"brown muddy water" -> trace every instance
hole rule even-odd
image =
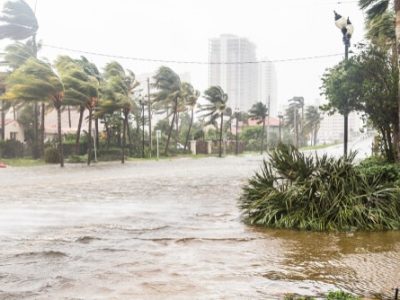
[[[229,157],[224,159],[213,158],[131,162],[123,166],[117,163],[96,165],[92,167],[69,165],[64,169],[54,166],[0,169],[0,299],[280,299],[285,292],[313,295],[338,288],[364,295],[375,293],[392,294],[392,288],[400,285],[400,232],[333,234],[255,229],[242,224],[236,201],[246,180],[260,165],[261,157]]]

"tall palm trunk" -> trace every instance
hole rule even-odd
[[[220,127],[220,131],[219,146],[219,157],[222,157],[222,139],[223,123],[223,113],[221,113]]]
[[[69,128],[73,127],[72,126],[71,113],[71,111],[69,104],[67,108],[68,112],[68,116]]]
[[[33,129],[33,156],[36,160],[37,159],[40,157],[39,149],[39,145],[38,126],[38,104],[35,100],[34,105],[33,113],[34,115],[33,124],[34,128]],[[15,113],[15,107],[14,109],[14,115]],[[15,115],[14,118],[15,120]]]
[[[60,166],[63,167],[64,167],[64,161],[63,144],[62,140],[61,123],[61,107],[58,107],[56,108],[57,112],[58,134],[58,142],[60,161]]]
[[[4,141],[5,139],[5,107],[4,100],[2,100],[1,103],[1,140]]]
[[[41,146],[40,148],[41,152],[41,156],[44,157],[44,152],[45,134],[45,104],[43,101],[41,105],[42,106],[41,111],[41,130],[40,128],[41,134]]]
[[[125,162],[125,154],[126,136],[126,127],[128,116],[128,115],[125,111],[124,114],[123,126],[122,141],[122,152],[121,163],[124,164]]]
[[[87,165],[89,166],[91,162],[92,152],[92,108],[90,108],[89,111],[89,116],[88,133],[88,154]]]
[[[174,125],[176,116],[177,114],[177,99],[175,99],[175,104],[173,116],[170,127],[168,134],[168,136],[165,148],[164,154],[167,155],[168,155],[169,144],[170,140]]]
[[[75,154],[78,155],[80,154],[80,136],[82,124],[83,118],[83,116],[85,108],[86,107],[82,106],[80,108],[80,113],[79,118],[77,131],[76,135],[75,150]]]
[[[264,116],[263,121],[262,133],[261,144],[261,154],[263,154],[264,148],[264,142],[265,126],[265,118]]]
[[[194,107],[192,107],[191,114],[191,118],[188,131],[186,137],[184,148],[184,152],[186,151],[188,144],[191,130],[193,122],[194,114]]]
[[[95,137],[96,145],[98,148],[99,142],[99,122],[98,117],[95,117]]]

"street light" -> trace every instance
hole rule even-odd
[[[236,137],[235,135],[236,139],[236,145],[235,154],[238,155],[239,151],[239,143],[238,139],[239,141],[238,131],[239,121],[240,111],[239,107],[236,107],[235,109],[236,125]]]
[[[354,31],[354,27],[350,21],[349,17],[346,18],[340,15],[335,11],[334,10],[335,20],[335,25],[341,30],[343,37],[342,39],[345,47],[345,61],[349,60],[348,59],[348,54],[350,45],[350,41]],[[348,140],[348,99],[345,100],[344,119],[344,156],[347,156]]]

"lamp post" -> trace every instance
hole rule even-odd
[[[239,153],[239,141],[238,130],[239,122],[240,110],[237,106],[235,109],[236,125],[235,135],[236,141],[235,150],[235,154],[238,155]]]
[[[278,113],[279,123],[279,143],[283,142],[282,141],[282,124],[283,116],[282,112],[280,112]]]
[[[347,61],[351,38],[354,31],[354,27],[350,21],[349,17],[346,18],[340,15],[335,11],[334,10],[335,20],[335,24],[341,31],[343,36],[342,38],[345,48],[345,61]],[[347,156],[348,140],[348,99],[345,100],[344,115],[344,156]]]

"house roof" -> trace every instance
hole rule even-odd
[[[270,117],[266,119],[266,125],[268,126],[275,127],[279,127],[279,119],[274,117]],[[248,121],[248,125],[251,126],[260,126],[263,124],[258,124],[259,120],[253,119],[249,119]]]

